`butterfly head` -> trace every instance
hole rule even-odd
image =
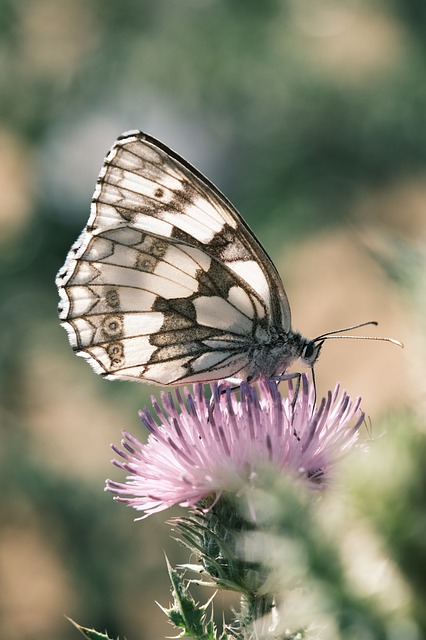
[[[311,368],[313,367],[317,360],[320,354],[321,349],[324,342],[323,338],[311,340],[305,340],[302,349],[301,354],[301,358],[304,363]]]

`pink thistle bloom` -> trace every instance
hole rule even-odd
[[[212,401],[206,398],[203,385],[195,384],[192,393],[185,389],[183,398],[180,389],[175,390],[176,401],[170,393],[162,393],[162,409],[153,396],[151,411],[147,408],[140,412],[141,420],[150,432],[147,443],[143,444],[128,432],[123,432],[122,449],[111,446],[123,461],[112,460],[114,464],[129,474],[123,483],[107,480],[106,490],[116,494],[115,499],[143,512],[142,518],[177,504],[190,508],[209,496],[217,500],[223,492],[232,492],[237,495],[247,494],[251,487],[260,486],[262,473],[268,465],[282,474],[305,479],[308,485],[317,488],[327,483],[331,469],[356,440],[365,415],[360,410],[360,397],[353,403],[345,392],[341,393],[339,385],[315,407],[315,389],[305,375],[301,379],[300,390],[294,403],[294,391],[290,380],[288,397],[283,398],[274,381],[262,380],[255,387],[245,383],[240,384],[240,400],[227,384],[211,384]]]

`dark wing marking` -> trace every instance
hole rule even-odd
[[[255,289],[267,306],[271,324],[282,327],[285,332],[291,329],[291,318],[289,305],[279,274],[265,251],[234,207],[220,191],[204,176],[176,153],[151,136],[138,131],[123,134],[117,141],[106,158],[94,196],[91,214],[86,233],[127,225],[132,228],[183,241],[204,251],[226,265]]]

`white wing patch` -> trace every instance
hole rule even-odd
[[[232,332],[243,336],[249,335],[253,327],[253,316],[250,320],[240,309],[222,298],[217,296],[213,296],[207,297],[201,296],[193,301],[196,313],[196,320],[199,325],[206,326],[213,326],[219,329],[228,330]]]
[[[275,267],[231,204],[212,184],[181,158],[154,139],[139,132],[132,132],[119,138],[107,157],[99,177],[87,226],[71,250],[57,278],[60,297],[60,317],[76,353],[88,360],[96,372],[106,377],[147,381],[165,385],[225,378],[242,379],[266,375],[266,369],[283,368],[297,356],[288,349],[278,363],[268,362],[267,351],[274,340],[285,340],[291,331],[288,301]]]

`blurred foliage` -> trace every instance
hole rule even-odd
[[[0,569],[10,582],[0,597],[0,635],[3,640],[73,638],[76,632],[62,617],[66,613],[83,624],[132,638],[164,637],[169,631],[153,601],[164,601],[168,589],[162,547],[173,560],[178,557],[160,518],[132,526],[130,514],[102,494],[103,479],[108,472],[108,440],[101,442],[102,426],[108,439],[131,420],[152,389],[98,380],[82,361],[75,362],[57,321],[54,276],[87,218],[91,195],[105,152],[120,132],[139,127],[162,139],[206,173],[236,204],[273,254],[322,230],[360,222],[356,213],[367,196],[383,193],[408,182],[426,185],[426,8],[423,0],[323,0],[126,0],[0,0],[0,246],[0,328],[1,466]],[[364,466],[357,487],[368,526],[382,543],[404,586],[408,625],[395,638],[426,638],[425,457],[423,396],[409,415],[382,419],[386,435],[374,446],[388,466],[371,465],[366,486]],[[389,235],[389,244],[368,244],[369,250],[396,283],[417,321],[417,378],[424,379],[425,336],[426,206],[422,201],[418,218],[412,218],[402,204],[394,220],[388,221],[369,208],[361,223],[377,222],[380,238]],[[40,567],[37,558],[49,558],[49,569]]]

